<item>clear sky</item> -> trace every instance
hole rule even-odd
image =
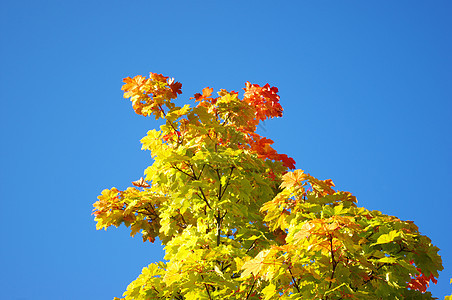
[[[452,276],[451,166],[452,90],[452,1],[172,1],[132,0],[126,1],[41,1],[0,1],[0,202],[0,299],[110,299],[121,294],[148,264],[162,259],[163,251],[160,245],[143,243],[140,237],[131,238],[125,228],[97,231],[91,214],[92,204],[103,189],[114,186],[122,190],[142,176],[145,168],[151,161],[150,154],[140,150],[139,140],[158,123],[134,113],[128,100],[122,98],[122,78],[150,72],[164,73],[183,83],[182,103],[206,86],[241,91],[246,81],[278,86],[285,113],[283,118],[266,122],[260,133],[274,140],[276,149],[293,157],[300,168],[321,179],[332,178],[338,189],[350,191],[358,197],[359,205],[412,221],[440,248],[445,269],[440,275],[438,284],[429,289],[439,299],[452,292],[449,281]]]

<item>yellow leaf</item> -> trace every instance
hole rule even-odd
[[[268,254],[269,254],[270,250],[264,250],[259,253],[255,258],[251,260],[246,262],[242,267],[243,272],[241,275],[242,278],[245,278],[252,274],[257,275],[259,275],[258,274],[262,267],[263,262]]]
[[[293,240],[295,241],[299,241],[304,239],[308,237],[311,233],[310,232],[315,226],[315,225],[309,222],[306,222],[301,228],[294,236]]]
[[[262,290],[262,294],[265,296],[264,300],[268,300],[273,298],[273,297],[276,293],[276,286],[274,284],[270,283],[269,285]]]
[[[282,188],[289,188],[297,185],[301,185],[302,181],[306,179],[306,175],[305,175],[303,170],[294,170],[296,171],[286,173],[282,178],[283,179],[283,183],[279,186]]]

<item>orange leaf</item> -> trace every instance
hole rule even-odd
[[[135,181],[132,182],[133,185],[139,187],[150,187],[150,186],[143,178],[142,176],[139,180]]]
[[[133,78],[127,77],[123,79],[124,84],[121,89],[125,92],[124,94],[124,98],[128,98],[130,97],[139,90],[140,86],[144,84],[146,80],[146,78],[140,75],[138,75]]]
[[[210,97],[213,91],[213,88],[212,88],[207,87],[203,89],[203,95],[201,96],[205,97],[203,98]]]

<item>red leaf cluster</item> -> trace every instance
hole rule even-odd
[[[423,293],[426,292],[426,291],[429,286],[430,281],[431,281],[435,284],[437,283],[437,279],[436,281],[434,274],[430,274],[430,276],[426,276],[419,267],[415,269],[420,273],[414,276],[408,284],[407,287],[414,290],[417,290]],[[409,263],[414,264],[413,260]]]
[[[255,107],[255,118],[257,122],[262,121],[268,118],[278,117],[282,116],[283,109],[279,102],[280,97],[277,95],[278,89],[275,87],[271,87],[268,83],[262,87],[256,84],[251,84],[250,82],[246,82],[246,85],[244,97],[244,101]]]

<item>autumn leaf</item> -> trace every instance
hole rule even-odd
[[[243,272],[242,273],[240,277],[245,278],[252,274],[256,276],[257,275],[258,275],[262,267],[262,265],[267,256],[270,252],[270,250],[264,250],[259,253],[255,258],[249,261],[245,262],[245,263],[242,267]]]
[[[282,178],[283,180],[282,184],[280,186],[282,189],[286,188],[290,188],[296,186],[300,186],[302,185],[302,181],[306,180],[306,177],[303,170],[294,170],[296,171],[286,173]]]
[[[179,82],[173,82],[169,84],[170,87],[172,92],[173,92],[175,98],[177,95],[178,94],[182,94],[181,87],[182,89],[182,84]]]
[[[150,79],[154,80],[155,81],[166,82],[168,78],[167,76],[163,76],[162,74],[154,73],[150,72]]]
[[[294,236],[294,241],[299,241],[304,239],[311,235],[311,231],[315,228],[315,224],[308,222],[306,222]]]
[[[133,185],[139,187],[150,187],[150,186],[143,178],[142,176],[139,180],[135,181],[132,182]]]
[[[124,84],[125,83],[122,87],[122,89],[125,93],[124,94],[124,98],[128,98],[133,96],[135,93],[139,92],[140,87],[146,82],[146,78],[142,76],[138,75],[133,78],[127,77],[123,79]]]

